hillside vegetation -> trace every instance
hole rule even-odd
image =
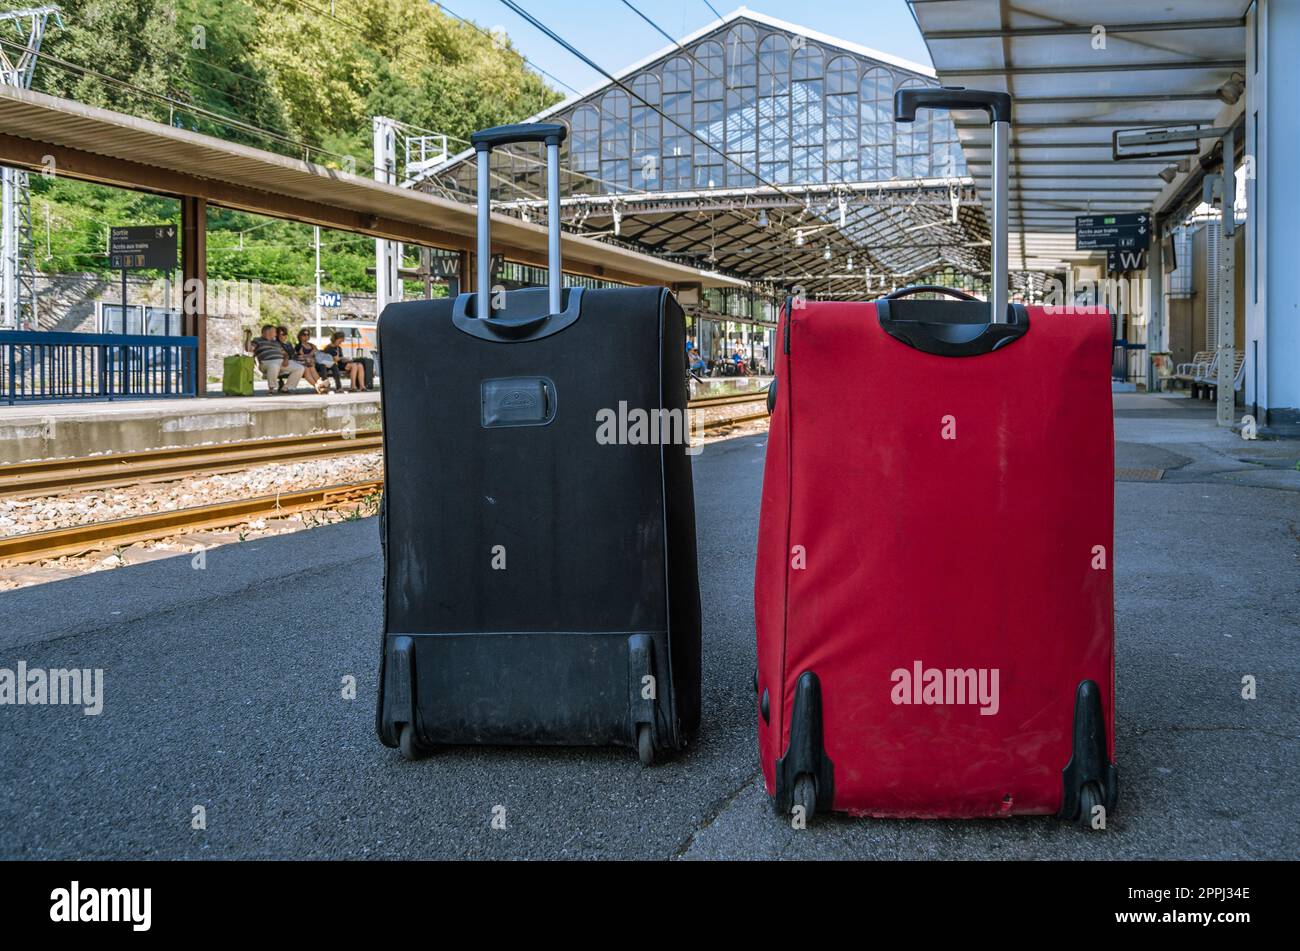
[[[508,40],[459,21],[424,0],[61,0],[64,27],[50,25],[33,85],[37,90],[337,167],[370,174],[372,115],[382,115],[461,139],[478,128],[522,119],[560,98],[526,64]],[[44,271],[104,271],[108,226],[179,219],[178,203],[170,199],[33,175],[33,218],[39,268]],[[311,227],[212,208],[209,215],[209,272],[213,277],[255,279],[270,283],[312,284],[314,268]],[[337,233],[322,236],[322,267],[333,290],[372,291],[373,242]]]

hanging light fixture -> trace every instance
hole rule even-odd
[[[853,256],[850,252],[847,257],[846,264],[846,269],[852,272],[854,265],[853,260]]]
[[[1233,72],[1228,80],[1217,89],[1217,96],[1228,105],[1234,105],[1245,91],[1245,78],[1240,72]]]
[[[760,209],[758,215],[756,222],[757,227],[764,229],[768,228],[770,223],[765,209]]]
[[[831,247],[828,242],[825,248],[822,256],[824,260],[828,262],[832,260],[833,254]]]
[[[796,229],[794,242],[796,247],[801,247],[805,245],[805,237],[802,229]]]

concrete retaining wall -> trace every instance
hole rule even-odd
[[[341,401],[314,395],[310,397],[256,397],[170,401],[164,406],[142,404],[85,404],[75,407],[6,409],[0,416],[0,463],[50,459],[323,432],[364,431],[380,427],[378,398]]]

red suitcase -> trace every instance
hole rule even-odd
[[[916,300],[914,287],[873,303],[807,302],[782,313],[776,391],[766,457],[755,586],[758,649],[759,747],[766,785],[779,813],[837,811],[891,817],[985,817],[1052,813],[1098,827],[1115,807],[1113,643],[1113,431],[1110,388],[1111,325],[1106,310],[1006,305],[1005,256],[1005,149],[1009,98],[1004,94],[932,89],[900,91],[895,111],[905,121],[920,107],[987,108],[995,126],[995,196],[992,309],[984,302]]]

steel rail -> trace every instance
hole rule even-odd
[[[69,491],[179,478],[199,474],[238,470],[260,465],[379,450],[382,446],[379,430],[352,433],[333,432],[195,446],[189,446],[0,465],[0,497],[29,497]]]
[[[247,440],[217,444],[177,447],[0,465],[0,497],[32,497],[69,491],[175,479],[201,474],[235,471],[253,466],[380,450],[383,438],[379,429],[354,433],[337,432]],[[753,393],[727,394],[693,400],[687,405],[693,410],[756,402],[766,399],[766,389]]]
[[[353,502],[383,492],[383,480],[370,480],[240,499],[37,532],[0,537],[0,565],[30,563],[198,531],[230,527],[263,518],[274,518]],[[702,427],[705,432],[768,418],[767,411],[705,421]],[[186,459],[182,450],[158,450],[178,464]],[[352,447],[340,451],[355,451],[358,439],[342,440]],[[305,442],[309,437],[291,437],[283,442],[296,438]],[[749,403],[766,397],[761,393]],[[39,467],[39,464],[19,464],[23,466]]]
[[[180,533],[229,527],[262,518],[283,516],[359,500],[383,490],[381,479],[364,482],[328,486],[223,502],[0,538],[0,564],[19,564],[78,554],[108,546],[118,547],[142,541],[155,540]]]

